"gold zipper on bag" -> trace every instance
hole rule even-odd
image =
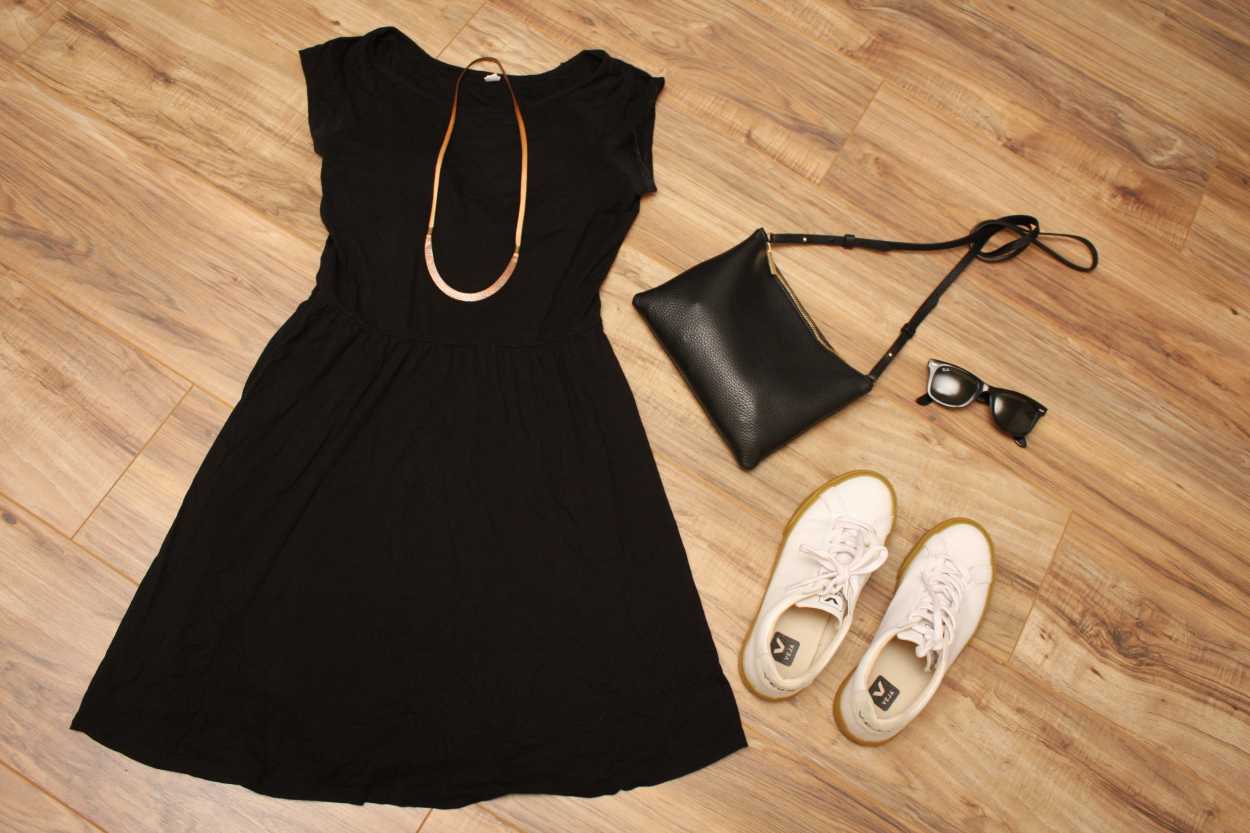
[[[766,254],[770,272],[777,281],[808,328],[819,344],[831,353],[837,354],[817,327],[802,305],[782,274],[774,259],[771,242],[766,231],[765,236]]]

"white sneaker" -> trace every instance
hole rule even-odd
[[[945,521],[926,533],[900,566],[895,593],[878,630],[860,662],[841,685],[832,705],[838,727],[850,740],[862,745],[878,745],[890,739],[913,721],[933,697],[949,669],[977,629],[985,610],[993,576],[993,547],[989,535],[981,525],[969,519],[957,518]]]
[[[810,685],[828,663],[849,631],[857,598],[868,577],[888,559],[884,542],[894,522],[895,498],[892,486],[882,475],[866,471],[851,471],[824,484],[802,503],[786,525],[770,581],[753,626],[744,643],[741,656],[741,673],[749,689],[765,699],[784,699]]]

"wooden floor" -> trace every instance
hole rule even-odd
[[[1250,10],[1233,0],[971,0],[958,4],[678,0],[439,3],[283,0],[0,0],[0,810],[2,831],[332,831],[339,833],[630,831],[1205,831],[1250,829],[1250,547]],[[324,235],[297,48],[390,23],[451,63],[491,52],[517,73],[541,70],[595,45],[665,78],[654,145],[657,181],[603,289],[605,325],[633,384],[751,747],[680,781],[596,800],[514,796],[457,812],[290,802],[143,767],[66,728],[80,695],[263,344],[311,288]],[[1046,228],[1086,233],[1100,245],[1104,265],[1088,277],[1061,269],[1038,253],[968,271],[871,396],[749,473],[739,471],[630,303],[632,295],[737,242],[756,227],[918,239],[957,236],[978,219],[1014,212],[1036,213]],[[764,588],[782,523],[806,493],[829,476],[860,466],[884,471],[897,486],[900,516],[887,564],[861,600],[853,635],[816,686],[789,702],[765,703],[743,690],[736,655]],[[923,718],[885,748],[861,749],[839,736],[829,710],[833,692],[876,627],[901,556],[928,526],[959,513],[989,526],[999,547],[999,583],[984,626]],[[867,367],[955,256],[790,249],[778,255],[818,323],[855,366]],[[995,432],[983,407],[954,412],[914,406],[931,355],[968,365],[992,383],[1030,392],[1051,408],[1026,451]]]

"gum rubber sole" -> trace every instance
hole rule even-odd
[[[784,527],[771,570],[754,617],[745,635],[740,649],[739,664],[739,672],[745,686],[754,695],[764,700],[772,702],[788,699],[798,693],[787,695],[772,695],[758,691],[752,685],[746,674],[744,665],[746,653],[751,634],[762,610],[763,601],[766,596],[790,533],[801,515],[809,508],[829,489],[853,477],[864,476],[875,477],[884,483],[889,492],[891,500],[891,519],[896,518],[897,503],[894,489],[889,480],[876,471],[862,469],[847,472],[826,481],[809,494],[792,514]]]
[[[927,531],[908,553],[897,570],[894,591],[891,596],[896,595],[906,572],[916,557],[931,537],[951,526],[958,524],[968,524],[978,529],[985,537],[989,545],[991,569],[991,580],[987,592],[986,603],[969,643],[974,639],[979,631],[991,604],[997,573],[993,540],[988,531],[979,523],[969,518],[955,517],[944,521]],[[833,717],[837,726],[843,735],[854,744],[866,747],[878,747],[890,741],[902,731],[882,740],[876,741],[863,740],[856,737],[849,731],[839,708],[844,689],[854,675],[858,667],[858,662],[847,675],[837,689],[832,704]]]

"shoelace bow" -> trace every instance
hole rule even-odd
[[[919,639],[916,654],[926,658],[926,671],[930,671],[940,652],[946,649],[953,639],[956,614],[966,587],[968,578],[959,566],[949,558],[943,557],[939,562],[926,568],[921,575],[925,594],[910,614],[908,627]]]
[[[878,541],[876,532],[871,526],[843,518],[835,523],[830,547],[823,550],[801,544],[799,550],[817,560],[818,575],[795,583],[789,588],[793,591],[807,591],[833,606],[835,615],[842,620],[857,591],[851,580],[854,576],[868,575],[882,565],[888,557],[888,551]]]

